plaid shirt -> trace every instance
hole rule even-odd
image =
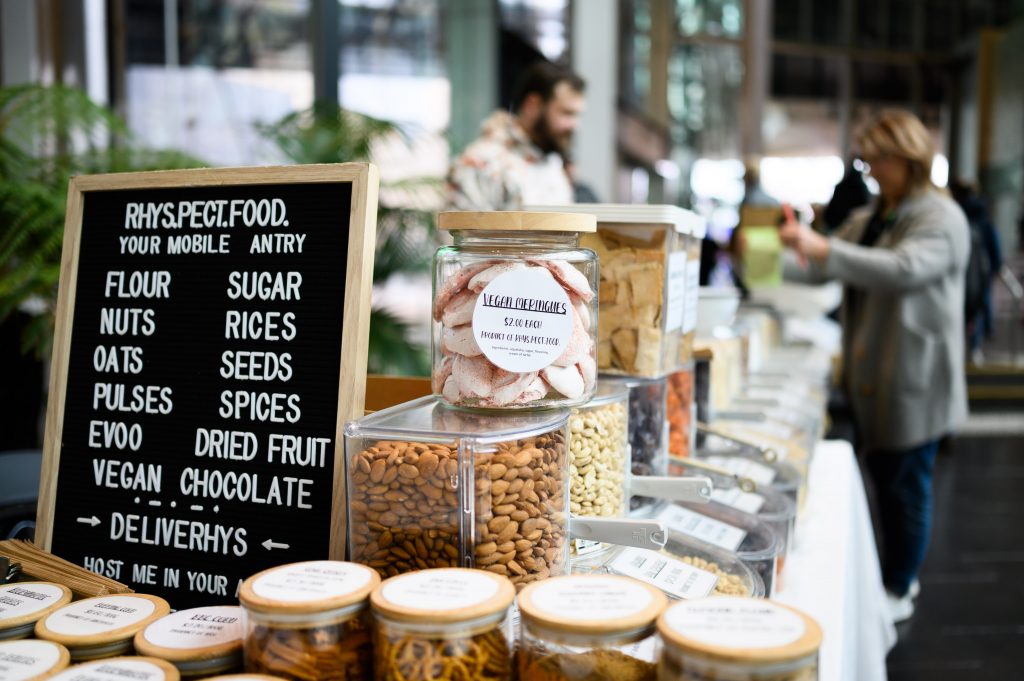
[[[518,210],[527,205],[561,205],[573,203],[573,191],[561,157],[558,153],[545,154],[533,144],[508,112],[498,110],[483,123],[481,136],[467,147],[453,162],[447,178],[447,204],[450,209],[482,211],[497,210]]]

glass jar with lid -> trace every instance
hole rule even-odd
[[[30,639],[0,641],[0,677],[6,681],[39,681],[50,677],[69,666],[70,656],[65,647],[55,642]]]
[[[96,660],[72,666],[52,676],[48,677],[49,681],[121,681],[128,679],[135,681],[180,681],[180,676],[176,667],[165,661],[157,658],[138,656],[123,656],[107,659]]]
[[[15,582],[0,585],[0,640],[8,640],[19,639],[31,636],[36,622],[71,601],[72,595],[71,590],[62,585],[48,582]]]
[[[453,406],[487,409],[523,409],[584,404],[594,392],[597,372],[597,309],[598,267],[596,253],[579,246],[580,233],[595,231],[595,218],[590,214],[510,212],[442,212],[437,226],[452,233],[453,245],[440,248],[434,256],[433,291],[432,373],[434,394]]]
[[[515,597],[515,588],[507,578],[488,571],[459,568],[440,568],[409,573],[387,579],[370,595],[374,618],[375,672],[377,681],[426,681],[448,679],[473,679],[477,681],[508,681],[513,678],[512,662],[513,648],[509,616],[509,611]]]
[[[518,600],[521,618],[518,657],[519,681],[595,681],[602,679],[645,681],[654,679],[658,652],[655,621],[668,602],[662,591],[643,583],[622,576],[581,574],[555,578],[531,585],[522,591]]]
[[[658,673],[659,681],[815,681],[818,677],[818,652],[823,638],[819,625],[806,614],[773,601],[733,597],[674,603],[660,617],[657,625],[663,644]]]
[[[370,414],[345,426],[350,559],[374,568],[384,578],[415,570],[448,567],[479,568],[509,577],[517,587],[566,571],[569,548],[569,469],[567,447],[569,409],[483,413],[448,407],[433,397],[426,397]]]
[[[163,599],[156,596],[132,593],[100,596],[74,601],[55,610],[35,623],[35,638],[53,641],[63,645],[68,649],[73,662],[115,657],[132,651],[133,637],[152,622],[170,613],[170,605]]]
[[[271,675],[294,681],[316,681],[323,678],[338,681],[366,680],[372,678],[372,644],[367,621],[369,593],[381,582],[376,572],[364,566],[340,561],[309,561],[272,568],[251,576],[241,586],[239,596],[243,611],[244,642],[243,651],[245,672]]]
[[[243,633],[241,608],[237,606],[208,606],[177,611],[153,622],[135,636],[134,642],[135,650],[141,655],[162,659],[175,665],[183,678],[205,677],[240,670],[242,666],[242,643]]]

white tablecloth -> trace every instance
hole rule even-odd
[[[807,504],[797,527],[797,542],[785,567],[782,589],[775,598],[812,615],[823,628],[824,638],[820,654],[820,681],[884,681],[886,677],[885,657],[896,641],[896,631],[887,613],[885,591],[882,583],[877,552],[861,476],[851,445],[842,441],[827,441],[819,444],[810,469]]]

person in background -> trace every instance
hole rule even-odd
[[[871,195],[860,170],[852,163],[847,165],[843,178],[835,186],[832,197],[824,212],[824,222],[828,233],[833,232],[841,226],[853,210],[867,204],[871,200]]]
[[[563,161],[568,155],[572,138],[585,105],[584,97],[585,83],[577,74],[549,62],[538,62],[528,69],[521,80],[513,104],[513,113],[498,110],[484,121],[480,137],[469,145],[453,162],[447,178],[447,204],[450,209],[479,211],[520,209],[525,205],[573,204],[574,191]]]
[[[934,152],[928,131],[912,113],[894,110],[881,112],[859,137],[860,150],[881,193],[872,205],[854,212],[832,237],[826,237],[789,218],[780,229],[781,241],[798,256],[786,269],[787,277],[809,281],[840,280],[845,286],[841,317],[843,329],[843,379],[852,407],[859,442],[870,478],[876,485],[882,543],[882,572],[894,621],[904,620],[913,615],[918,573],[926,553],[931,529],[933,468],[940,440],[957,429],[967,415],[963,322],[964,279],[969,247],[967,219],[956,203],[930,183],[930,172]]]
[[[984,341],[992,337],[994,330],[994,320],[991,296],[992,278],[997,275],[1003,266],[1001,245],[998,233],[991,219],[987,205],[976,184],[967,180],[959,179],[949,184],[951,193],[966,215],[971,231],[972,252],[968,267],[965,288],[965,320],[969,328],[970,357],[973,364],[980,365],[983,361],[981,347]]]

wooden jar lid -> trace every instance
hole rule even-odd
[[[589,214],[554,212],[503,211],[476,212],[472,211],[446,211],[438,214],[438,228],[444,230],[538,231],[543,232],[596,232],[596,216]]]
[[[48,582],[18,582],[0,585],[0,640],[32,634],[31,625],[55,610],[71,602],[72,592],[66,586]],[[16,629],[28,628],[24,633],[16,633]]]
[[[660,590],[639,581],[624,576],[591,574],[579,574],[552,578],[528,585],[519,595],[518,602],[522,618],[526,621],[554,631],[566,633],[610,635],[625,634],[651,626],[666,607],[667,598]]]
[[[259,674],[251,674],[244,673],[240,674],[223,675],[214,677],[209,677],[204,681],[286,681],[281,677],[277,677]]]
[[[317,614],[348,607],[363,602],[380,583],[380,578],[376,571],[366,566],[348,562],[323,560],[295,563],[268,569],[247,578],[240,588],[239,596],[242,606],[249,610],[269,614]]]
[[[230,661],[240,655],[244,633],[242,622],[242,609],[237,606],[210,606],[178,611],[153,622],[134,636],[134,647],[139,654],[158,658],[174,663]]]
[[[152,657],[123,656],[92,661],[72,666],[52,677],[50,681],[71,681],[86,677],[91,681],[124,681],[128,679],[135,681],[180,681],[180,674],[176,667],[168,662]]]
[[[77,659],[76,650],[130,640],[135,634],[152,622],[168,614],[170,610],[169,604],[164,599],[150,595],[133,593],[93,597],[70,603],[54,611],[36,623],[35,632],[37,638],[53,641],[67,646]],[[103,615],[114,614],[113,618],[99,617]]]
[[[792,662],[814,655],[821,645],[822,635],[820,627],[812,618],[797,610],[770,600],[734,597],[716,597],[706,599],[678,602],[669,607],[658,621],[658,630],[666,645],[707,658],[724,662],[759,664]]]
[[[506,612],[515,598],[515,588],[507,578],[488,571],[465,568],[437,568],[403,574],[386,579],[371,595],[371,604],[375,612],[392,619],[408,622],[445,624],[470,621]]]
[[[70,661],[70,654],[64,646],[54,642],[31,639],[0,642],[0,660],[7,669],[6,674],[0,674],[0,678],[21,681],[37,681],[48,678],[66,668]]]

